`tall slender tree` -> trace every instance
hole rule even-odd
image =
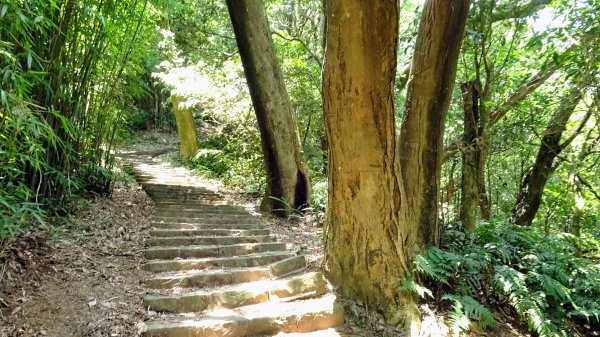
[[[326,11],[328,23],[323,85],[327,137],[329,144],[329,194],[325,235],[327,271],[332,280],[345,294],[365,300],[384,312],[389,322],[411,324],[418,320],[418,312],[410,295],[399,292],[403,279],[410,274],[414,255],[421,249],[437,241],[437,193],[442,132],[455,72],[459,49],[470,0],[427,1],[424,7],[413,62],[408,105],[404,120],[408,125],[398,148],[394,118],[393,95],[398,35],[398,2],[393,0],[351,0],[346,1],[328,1]],[[401,172],[400,157],[405,162]]]
[[[277,62],[265,9],[261,0],[226,0],[236,38],[259,127],[267,174],[267,190],[261,206],[263,210],[272,212],[286,217],[294,208],[299,209],[307,205],[310,199],[310,188],[308,171],[300,144],[290,102],[281,71]]]
[[[409,77],[410,81],[407,85],[407,99],[404,110],[400,136],[400,160],[407,197],[407,207],[410,222],[417,227],[420,247],[425,247],[438,244],[440,235],[438,220],[439,183],[443,158],[443,138],[445,122],[451,98],[460,48],[465,25],[470,6],[470,0],[454,0],[450,1],[427,1],[422,14]]]
[[[515,206],[512,212],[512,222],[517,225],[530,225],[534,218],[540,206],[544,188],[548,179],[556,169],[559,163],[556,159],[560,154],[570,143],[574,137],[570,137],[561,143],[561,139],[571,116],[582,98],[582,87],[576,85],[563,97],[555,114],[552,118],[544,131],[535,161],[533,165],[527,172],[523,178]],[[589,112],[580,125],[584,126],[590,116]],[[582,132],[579,128],[578,132]]]

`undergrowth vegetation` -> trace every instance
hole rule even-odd
[[[468,330],[474,322],[483,328],[494,328],[497,324],[495,316],[500,315],[519,318],[526,323],[529,330],[542,337],[571,336],[600,330],[600,304],[597,300],[600,296],[600,261],[589,258],[598,255],[600,245],[598,241],[588,236],[580,238],[566,233],[544,236],[529,228],[519,228],[503,222],[482,224],[474,233],[466,233],[459,227],[449,227],[444,231],[442,247],[429,249],[415,259],[415,269],[423,278],[424,286],[409,280],[406,287],[424,298],[436,296],[444,303],[452,307],[452,311],[448,316],[451,327],[455,330]]]

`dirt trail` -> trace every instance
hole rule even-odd
[[[24,336],[48,336],[53,337],[78,336],[139,336],[142,324],[148,317],[141,300],[144,291],[138,281],[147,273],[143,270],[143,252],[149,221],[149,215],[153,209],[153,203],[134,181],[128,184],[118,183],[110,197],[94,197],[90,201],[80,200],[74,216],[55,219],[62,227],[54,229],[59,239],[51,239],[45,230],[38,229],[13,239],[4,246],[5,260],[0,271],[0,337]]]

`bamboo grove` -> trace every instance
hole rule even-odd
[[[10,0],[0,4],[0,78],[1,82],[0,133],[0,212],[5,232],[10,234],[31,216],[39,217],[40,210],[50,210],[41,204],[59,206],[75,191],[107,192],[110,187],[111,152],[118,129],[125,119],[121,111],[131,98],[127,96],[128,79],[135,79],[141,70],[132,65],[145,56],[145,43],[152,40],[154,7],[149,1],[31,1]]]

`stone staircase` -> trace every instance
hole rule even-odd
[[[188,176],[184,170],[172,168],[152,161],[150,157],[141,155],[128,157],[138,181],[146,192],[155,202],[155,212],[147,244],[145,269],[155,275],[142,281],[149,293],[144,299],[144,307],[158,314],[145,325],[144,337],[190,337],[313,336],[340,336],[335,328],[344,324],[343,309],[331,291],[331,286],[320,272],[305,272],[306,264],[304,256],[287,252],[285,244],[276,242],[276,238],[253,216],[242,207],[235,205]]]

